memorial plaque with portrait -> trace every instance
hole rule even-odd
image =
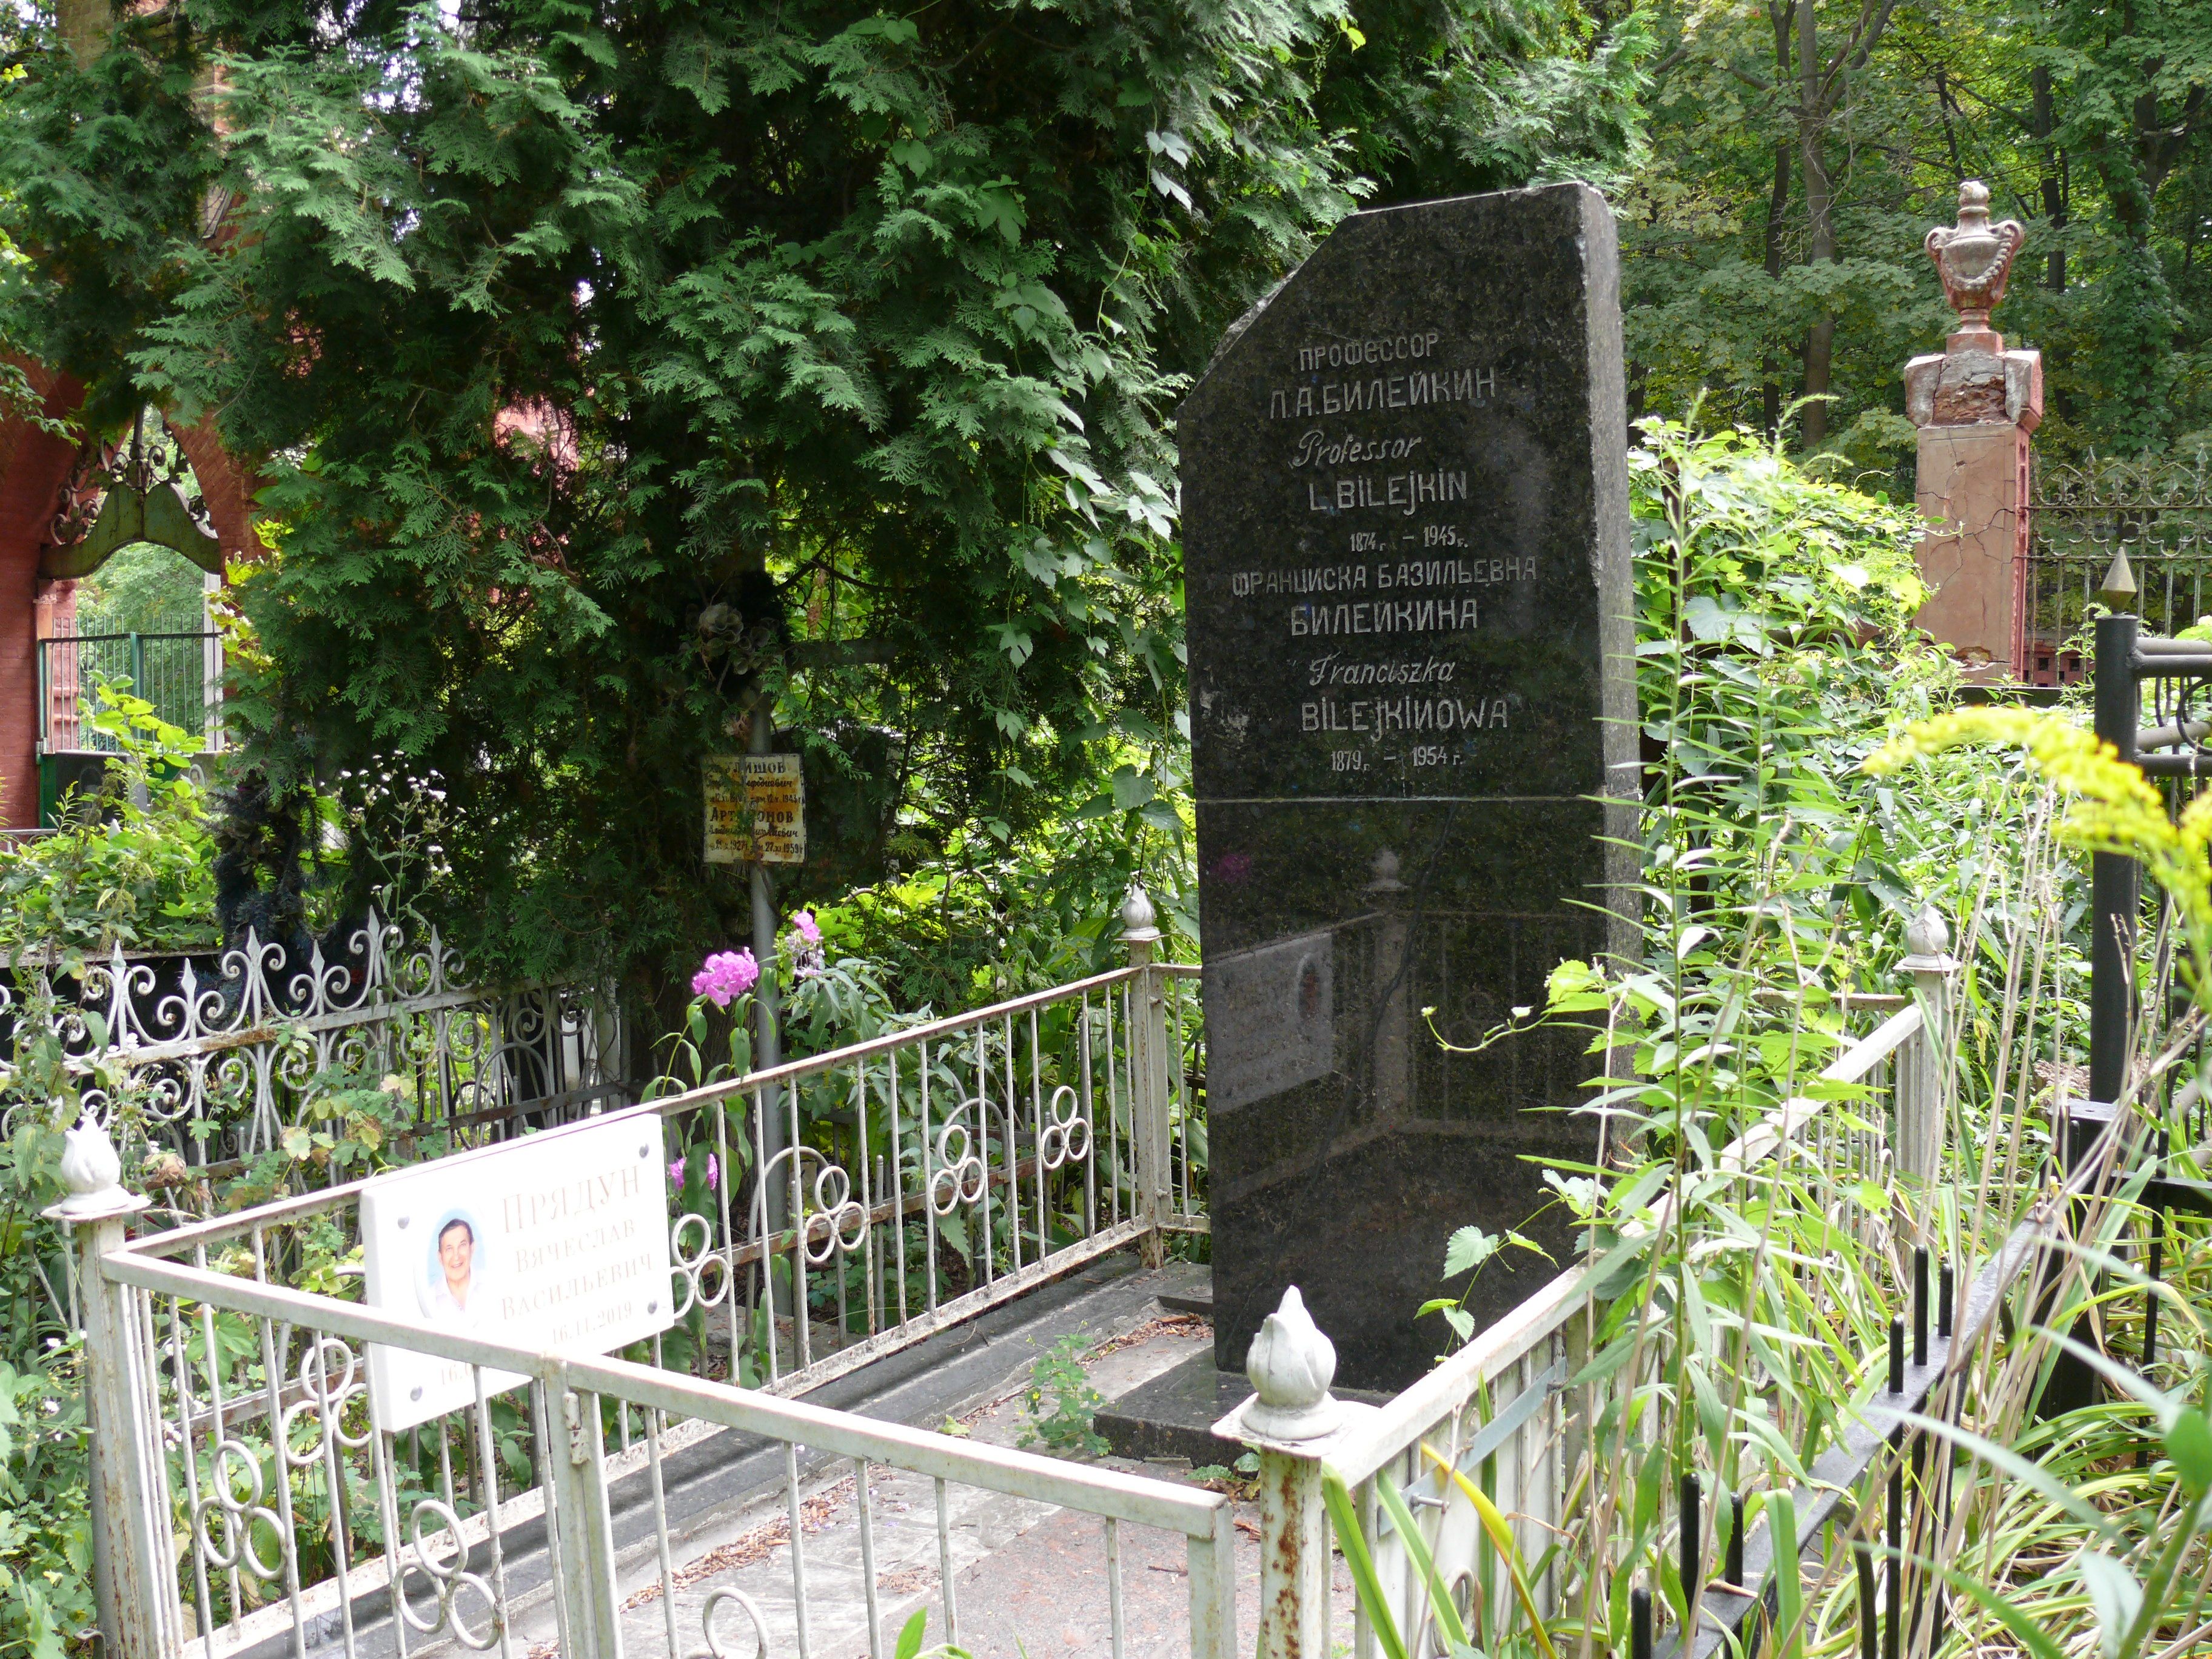
[[[666,1329],[673,1322],[668,1188],[663,1118],[647,1109],[598,1119],[395,1172],[365,1183],[360,1204],[367,1304],[441,1328],[538,1351],[611,1352]],[[373,1343],[368,1352],[371,1402],[377,1427],[392,1432],[475,1402],[477,1383],[471,1365],[427,1352]],[[528,1381],[520,1373],[487,1370],[483,1382],[487,1397]]]

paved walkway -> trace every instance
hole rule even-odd
[[[805,1571],[805,1640],[800,1635],[787,1494],[779,1487],[672,1544],[675,1595],[663,1598],[656,1551],[625,1564],[624,1650],[628,1656],[807,1656],[809,1659],[867,1659],[872,1649],[855,1486],[849,1468],[801,1486],[800,1553]],[[1043,1504],[950,1485],[945,1491],[959,1643],[981,1659],[1109,1656],[1113,1651],[1103,1522]],[[914,1611],[926,1608],[930,1641],[945,1639],[935,1484],[928,1479],[878,1468],[870,1482],[880,1653],[888,1655]],[[1120,1534],[1124,1653],[1131,1659],[1178,1659],[1188,1653],[1188,1580],[1182,1535],[1125,1526]],[[1156,1376],[1212,1341],[1203,1321],[1164,1313],[1153,1304],[1085,1356],[1092,1387],[1110,1400]],[[1028,1423],[1021,1399],[1030,1362],[1024,1362],[986,1402],[964,1414],[956,1425],[981,1442],[1016,1445]],[[1255,1509],[1239,1504],[1237,1565],[1240,1651],[1256,1633],[1258,1552]],[[548,1659],[556,1651],[550,1606],[519,1619],[517,1648]],[[1176,1480],[1188,1477],[1183,1464],[1139,1464],[1109,1457],[1103,1465]],[[1349,1630],[1352,1591],[1340,1565],[1337,1576],[1338,1628]],[[702,1621],[712,1607],[715,1630],[711,1647]]]

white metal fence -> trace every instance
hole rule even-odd
[[[919,1478],[934,1496],[933,1610],[940,1630],[957,1640],[962,1626],[953,1522],[964,1489],[1001,1493],[1095,1517],[1106,1594],[1098,1622],[1121,1625],[1120,1528],[1154,1528],[1182,1539],[1191,1652],[1218,1659],[1234,1655],[1232,1513],[1228,1500],[1209,1492],[888,1424],[629,1361],[532,1352],[207,1266],[241,1242],[264,1265],[279,1216],[125,1247],[103,1259],[112,1321],[130,1349],[133,1421],[160,1430],[135,1440],[138,1466],[117,1497],[130,1513],[185,1523],[184,1583],[157,1571],[143,1578],[146,1652],[223,1654],[325,1642],[349,1655],[465,1650],[522,1655],[514,1628],[532,1607],[549,1602],[564,1655],[718,1652],[813,1652],[810,1634],[842,1600],[860,1608],[872,1655],[889,1651],[885,1611],[899,1599],[878,1569],[872,1495],[888,1474]],[[669,1445],[730,1431],[769,1441],[781,1455],[789,1601],[767,1610],[746,1591],[705,1592],[699,1632],[678,1627],[679,1577],[660,1486]],[[380,1434],[366,1415],[365,1346],[376,1340],[467,1364],[476,1382],[477,1404],[411,1434]],[[811,1562],[803,1511],[827,1462],[853,1482],[860,1520],[858,1572]],[[635,1424],[650,1494],[649,1549],[626,1560],[616,1550],[614,1489],[638,1464],[611,1445],[613,1423]],[[541,1543],[550,1577],[518,1575],[518,1534]],[[259,1364],[226,1391],[220,1352],[233,1346]],[[521,1401],[501,1397],[486,1376],[505,1371],[532,1378]],[[623,1618],[639,1603],[658,1604],[659,1620]]]
[[[351,1659],[468,1650],[526,1656],[532,1610],[550,1611],[563,1655],[830,1652],[816,1637],[830,1626],[880,1655],[919,1591],[941,1637],[960,1633],[963,1493],[995,1493],[1097,1521],[1088,1550],[1114,1654],[1123,1653],[1125,1528],[1180,1538],[1187,1595],[1171,1647],[1212,1659],[1237,1655],[1233,1513],[1217,1494],[867,1420],[787,1398],[1113,1250],[1205,1227],[1197,1024],[1182,995],[1191,970],[1155,963],[1141,901],[1127,911],[1127,968],[628,1111],[658,1115],[689,1170],[713,1159],[705,1203],[670,1217],[680,1322],[647,1349],[613,1358],[522,1350],[362,1307],[352,1261],[359,1188],[346,1186],[125,1243],[125,1218],[143,1202],[112,1188],[82,1200],[75,1220],[87,1317],[103,1598],[133,1659],[340,1649]],[[1564,1273],[1411,1389],[1305,1441],[1253,1430],[1242,1407],[1230,1427],[1261,1451],[1260,1643],[1268,1655],[1381,1651],[1364,1614],[1334,1628],[1325,1484],[1340,1483],[1411,1652],[1440,1652],[1425,1559],[1457,1605],[1497,1630],[1516,1589],[1477,1505],[1444,1471],[1463,1474],[1504,1519],[1542,1617],[1559,1615],[1590,1566],[1559,1547],[1584,1517],[1589,1425],[1642,1377],[1576,1378],[1604,1316],[1601,1261]],[[1912,961],[1917,990],[1820,1076],[1719,1152],[1711,1175],[1724,1182],[1795,1159],[1836,1242],[1888,1258],[1894,1285],[1926,1229],[1945,1147],[1940,1086],[1950,963],[1937,942]],[[665,1498],[669,1462],[720,1436],[757,1441],[782,1512],[776,1595],[681,1562]],[[434,1353],[469,1366],[476,1401],[416,1430],[380,1433],[367,1413],[367,1344]],[[810,1545],[808,1515],[832,1486],[857,1514],[854,1551]],[[885,1553],[885,1493],[933,1523]],[[502,1371],[530,1379],[513,1393],[486,1379]]]
[[[287,1128],[315,1127],[315,1103],[337,1090],[398,1085],[413,1126],[475,1139],[501,1134],[520,1117],[542,1127],[626,1101],[620,1026],[611,995],[579,985],[480,989],[434,928],[419,940],[373,911],[332,958],[314,941],[300,951],[249,933],[241,946],[203,956],[126,957],[119,948],[71,976],[58,961],[30,959],[0,975],[0,1097],[9,1093],[27,1054],[49,1042],[79,1080],[85,1107],[105,1122],[119,1110],[198,1176],[228,1171],[277,1146]],[[21,1101],[0,1115],[0,1134],[12,1133]]]
[[[720,1651],[727,1632],[783,1616],[732,1591],[702,1609],[721,1634],[684,1632],[661,1475],[669,1452],[735,1431],[781,1446],[792,1590],[773,1650],[809,1652],[809,1613],[841,1597],[863,1610],[872,1653],[884,1645],[869,1492],[886,1472],[934,1487],[939,1633],[958,1630],[951,1531],[962,1490],[1006,1494],[1098,1518],[1103,1623],[1121,1630],[1121,1527],[1161,1528],[1184,1539],[1191,1652],[1225,1657],[1234,1649],[1229,1510],[1218,1496],[888,1425],[784,1401],[1113,1251],[1206,1226],[1195,1092],[1202,1063],[1188,969],[1153,962],[1150,907],[1136,894],[1124,913],[1127,968],[626,1110],[661,1118],[678,1179],[670,1230],[678,1325],[625,1359],[521,1351],[362,1306],[358,1182],[124,1242],[125,1220],[145,1204],[111,1186],[74,1214],[89,1353],[101,1563],[123,1651],[151,1659],[314,1650],[400,1656],[455,1648],[518,1656],[517,1621],[550,1601],[567,1655],[614,1654],[625,1602],[659,1600],[665,1618],[647,1650]],[[380,1432],[368,1418],[366,1343],[438,1355],[471,1366],[475,1404],[410,1431]],[[810,1576],[800,1510],[825,1458],[854,1482],[860,1512],[860,1569]],[[218,1052],[281,1041],[249,996],[223,1012],[185,1000],[176,1015]],[[308,1035],[356,1031],[334,978]],[[193,1060],[173,1036],[133,1052],[147,1066]],[[615,1557],[616,1515],[653,1547]],[[178,1119],[212,1095],[179,1087]],[[501,1371],[531,1379],[515,1394],[484,1379]]]
[[[700,1315],[700,1340],[745,1365],[743,1379],[780,1393],[800,1392],[1005,1301],[1099,1256],[1167,1232],[1206,1231],[1194,1079],[1199,1070],[1192,968],[1148,961],[654,1103],[688,1170],[696,1158],[715,1175],[705,1208],[679,1216],[671,1242],[682,1278],[678,1312]]]

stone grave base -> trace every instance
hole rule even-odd
[[[1113,1401],[1097,1413],[1093,1425],[1119,1457],[1143,1460],[1185,1458],[1194,1467],[1233,1464],[1243,1448],[1212,1436],[1212,1426],[1253,1392],[1244,1373],[1219,1370],[1210,1348],[1194,1354]],[[1337,1388],[1331,1389],[1334,1396],[1380,1406],[1393,1397],[1386,1392]]]

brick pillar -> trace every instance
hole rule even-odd
[[[49,536],[61,488],[76,457],[73,446],[17,419],[0,422],[0,828],[34,828],[39,819],[38,736],[40,723],[37,641],[42,627],[60,622],[59,608],[74,601],[42,586],[39,574],[40,550]],[[26,373],[44,399],[44,413],[56,418],[71,415],[81,400],[82,390],[73,380],[37,365],[25,364]]]
[[[1970,179],[1960,186],[1958,225],[1931,230],[1925,244],[1961,324],[1942,352],[1913,358],[1905,368],[1907,414],[1918,428],[1917,505],[1931,525],[1917,551],[1921,572],[1936,592],[1918,613],[1919,626],[1951,649],[1972,678],[1988,682],[2026,677],[2027,562],[2030,526],[2028,486],[2030,437],[2043,413],[2040,354],[2008,349],[1989,322],[2026,232],[2015,221],[1989,223],[1986,186]]]
[[[200,490],[203,509],[220,545],[227,566],[258,558],[263,550],[253,527],[253,498],[264,482],[257,473],[234,459],[223,448],[212,421],[204,420],[194,425],[170,428],[190,465]]]

